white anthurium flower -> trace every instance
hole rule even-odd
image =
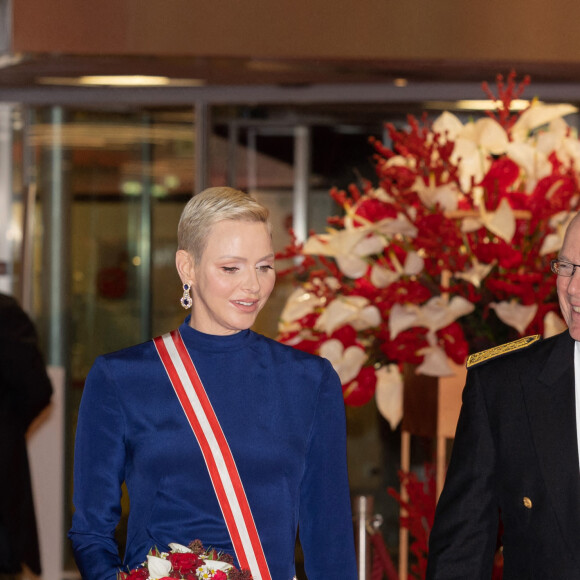
[[[438,346],[431,346],[420,350],[419,353],[424,355],[423,361],[416,369],[417,374],[440,377],[449,376],[453,376],[454,372],[449,363],[445,350]]]
[[[413,169],[416,167],[416,160],[410,157],[406,157],[401,155],[396,155],[387,160],[385,164],[386,167],[391,167],[395,166],[406,167]]]
[[[382,416],[388,421],[391,429],[395,430],[402,418],[403,414],[403,389],[404,387],[403,378],[396,364],[392,364],[381,366],[375,373],[377,378],[375,396],[377,407]]]
[[[395,338],[400,332],[415,326],[425,327],[434,332],[449,325],[460,317],[470,313],[475,309],[474,305],[466,299],[460,296],[455,296],[450,300],[441,296],[437,296],[432,298],[422,306],[411,304],[395,304],[391,310],[389,318],[389,328],[391,340]]]
[[[473,141],[467,139],[459,138],[455,142],[454,151],[452,157],[452,161],[458,164],[458,172],[457,172],[462,192],[469,192],[473,183],[480,183],[492,164],[487,152],[481,151]]]
[[[552,173],[552,166],[547,155],[531,144],[527,143],[516,142],[509,144],[506,152],[509,158],[513,160],[526,174],[525,184],[527,193],[531,193],[534,189],[538,181]]]
[[[480,209],[480,215],[477,217],[467,217],[462,220],[461,232],[469,233],[477,230],[483,226],[495,235],[507,242],[510,243],[516,231],[516,222],[515,215],[507,199],[503,198],[495,211],[490,212]]]
[[[394,198],[387,193],[383,188],[379,187],[379,188],[374,189],[369,193],[370,197],[374,198],[384,203],[390,203],[394,201]]]
[[[577,108],[568,104],[550,104],[536,103],[522,113],[512,127],[511,134],[513,141],[524,141],[532,130],[548,124],[554,120],[576,112]]]
[[[406,304],[394,304],[390,312],[388,322],[390,337],[392,341],[400,332],[417,325],[419,319],[420,307],[416,305]]]
[[[382,317],[378,308],[373,305],[368,305],[361,310],[358,318],[352,321],[351,324],[355,330],[359,331],[378,327],[382,321]]]
[[[570,127],[563,118],[557,118],[550,122],[548,130],[543,130],[534,136],[535,147],[547,157],[554,152],[558,159],[566,166],[571,164],[576,171],[580,170],[580,142],[577,137],[573,137],[569,136]]]
[[[368,267],[368,262],[363,258],[367,256],[382,253],[385,243],[383,238],[374,234],[370,234],[363,238],[353,246],[349,254],[340,254],[335,257],[337,265],[343,274],[352,279],[356,279],[361,277],[366,274]]]
[[[463,131],[464,126],[457,116],[447,111],[445,111],[435,120],[432,126],[434,132],[440,134],[444,137],[446,136],[448,140],[455,140],[459,134]]]
[[[557,153],[558,158],[566,165],[572,161],[573,167],[576,171],[580,171],[580,141],[575,138],[566,137],[562,142],[561,146]]]
[[[441,296],[437,296],[430,299],[425,305],[421,307],[420,326],[423,326],[434,332],[449,325],[460,317],[470,313],[475,309],[474,305],[466,299],[460,296],[454,296],[450,300]]]
[[[503,301],[498,303],[490,303],[490,307],[494,309],[501,321],[517,330],[520,334],[524,334],[526,329],[533,319],[537,311],[538,306],[536,304],[527,306],[511,301]]]
[[[354,279],[359,278],[365,274],[368,266],[365,256],[381,253],[385,245],[384,239],[373,232],[375,224],[356,228],[352,227],[326,234],[311,236],[304,245],[303,252],[307,254],[322,255],[334,257],[341,272],[350,278]]]
[[[455,183],[449,183],[433,187],[425,184],[421,178],[416,179],[414,187],[422,203],[429,208],[434,208],[438,203],[441,208],[445,212],[457,210],[458,205],[459,189]]]
[[[566,140],[569,127],[564,119],[559,118],[550,122],[548,129],[540,132],[531,139],[527,140],[534,142],[536,148],[547,156],[549,156],[551,152],[559,150],[563,145],[564,141]],[[578,142],[575,138],[574,141]]]
[[[399,272],[391,270],[376,263],[371,267],[370,279],[371,283],[377,288],[385,288],[399,279],[401,275]]]
[[[172,569],[171,561],[164,559],[160,558],[156,556],[148,555],[147,558],[147,565],[149,573],[149,578],[152,580],[157,580],[168,576]]]
[[[371,269],[370,280],[373,285],[378,288],[384,288],[395,282],[404,274],[410,276],[418,275],[424,269],[424,260],[416,251],[412,251],[407,254],[403,268],[395,262],[396,270],[392,270],[377,263],[373,264]]]
[[[483,227],[483,221],[478,217],[464,217],[461,222],[461,229],[462,233],[471,233],[476,231]]]
[[[475,122],[467,123],[455,139],[455,144],[451,160],[458,164],[458,174],[462,190],[470,191],[472,180],[477,184],[481,181],[489,169],[491,162],[489,155],[499,155],[504,153],[509,143],[507,134],[501,125],[491,118],[482,118]]]
[[[404,273],[405,274],[410,276],[417,275],[423,270],[424,266],[424,260],[416,251],[412,251],[407,253],[403,269]]]
[[[468,282],[478,288],[481,286],[481,282],[485,279],[494,266],[494,264],[487,264],[481,263],[476,259],[474,258],[471,266],[467,271],[454,273],[454,278],[462,279]]]
[[[319,354],[330,362],[340,378],[341,384],[346,384],[357,377],[364,363],[368,359],[367,355],[363,349],[357,346],[352,346],[345,348],[341,341],[337,339],[330,339],[322,343],[319,350]]]
[[[546,314],[544,318],[544,330],[543,337],[548,338],[555,335],[560,333],[566,330],[567,326],[564,320],[558,316],[555,312],[551,311]]]
[[[499,155],[504,153],[509,142],[507,134],[501,125],[496,121],[488,117],[479,119],[474,123],[467,123],[464,128],[458,136],[458,139],[469,139],[474,141],[481,150],[493,155]]]
[[[385,218],[374,224],[376,231],[389,237],[397,235],[401,235],[413,238],[417,236],[418,231],[416,226],[403,214],[399,213],[396,218]]]
[[[302,287],[299,287],[294,290],[289,297],[280,316],[282,322],[287,323],[298,320],[313,312],[318,308],[324,305],[326,299],[308,291]]]
[[[374,306],[369,304],[369,300],[360,296],[339,296],[331,301],[316,321],[314,328],[329,335],[342,326],[349,324],[357,330],[361,330],[378,326],[381,321],[380,311]]]
[[[557,232],[546,235],[542,243],[539,253],[542,257],[543,256],[560,251],[563,241],[563,233]]]
[[[353,252],[359,256],[368,256],[382,253],[386,243],[383,237],[375,234],[369,234],[353,246]]]
[[[512,241],[516,228],[516,222],[514,213],[507,199],[503,197],[496,211],[487,213],[482,216],[482,220],[485,226],[488,230],[508,243]]]
[[[192,553],[191,549],[178,543],[169,543],[169,547],[173,553]]]
[[[341,230],[333,230],[332,233],[324,234],[319,234],[309,237],[304,244],[303,253],[308,254],[335,257],[339,255],[348,255],[359,242],[369,234],[369,227],[360,227],[358,228],[352,228]]]
[[[350,255],[340,255],[335,257],[336,263],[341,272],[346,276],[352,279],[358,279],[366,274],[368,267],[368,262],[364,259],[358,256],[352,254]]]
[[[418,354],[424,355],[423,362],[416,368],[416,373],[431,376],[441,377],[446,376],[453,376],[454,372],[449,363],[449,360],[443,348],[437,345],[437,338],[434,332],[429,332],[427,336],[429,346],[418,351]]]
[[[341,288],[341,284],[337,278],[333,276],[328,276],[323,279],[323,283],[330,289],[335,291],[340,289]]]
[[[573,212],[559,212],[550,218],[549,223],[554,232],[545,236],[540,251],[540,256],[558,252],[562,246],[566,230],[570,222],[576,214]]]

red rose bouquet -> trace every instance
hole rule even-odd
[[[185,546],[174,543],[169,544],[170,552],[161,552],[156,548],[152,548],[147,556],[147,560],[139,567],[128,572],[120,571],[118,575],[118,580],[159,580],[170,579],[193,580],[253,580],[250,572],[246,570],[241,570],[235,567],[231,555],[218,552],[213,549],[206,550],[198,539]]]

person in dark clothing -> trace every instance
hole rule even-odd
[[[468,361],[468,374],[450,463],[429,539],[429,557],[426,580],[487,580],[491,578],[500,520],[502,529],[503,580],[564,580],[580,578],[580,470],[579,455],[580,395],[580,217],[578,213],[569,224],[558,257],[552,261],[561,313],[568,327],[564,332],[546,339],[536,335],[472,355]]]
[[[52,388],[37,341],[37,334],[32,322],[13,297],[0,293],[0,463],[4,472],[0,480],[0,578],[7,578],[21,573],[23,563],[35,574],[41,574],[39,548],[25,435],[30,424],[50,402]]]

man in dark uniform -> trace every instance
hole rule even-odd
[[[551,265],[557,276],[557,289],[561,311],[569,330],[550,338],[530,337],[475,355],[470,362],[451,460],[430,537],[427,578],[431,580],[454,579],[490,579],[500,518],[503,526],[504,580],[549,579],[563,580],[580,578],[580,474],[577,424],[580,414],[580,224],[578,214],[569,225],[559,257]]]
[[[40,574],[40,557],[25,436],[27,429],[35,417],[49,404],[52,391],[51,384],[46,372],[44,362],[38,347],[36,331],[29,318],[13,298],[0,293],[0,462],[2,473],[0,480],[0,579],[14,577],[22,571],[22,564],[26,564],[34,574]]]

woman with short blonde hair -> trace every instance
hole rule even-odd
[[[143,562],[152,546],[166,552],[170,543],[186,544],[195,540],[229,554],[257,580],[291,580],[295,574],[294,554],[298,528],[308,580],[355,580],[357,575],[346,461],[345,413],[339,377],[328,361],[256,334],[251,328],[275,285],[274,256],[267,210],[249,196],[231,188],[211,188],[194,197],[185,208],[180,224],[176,265],[183,284],[182,305],[192,310],[180,328],[146,343],[99,357],[88,375],[80,407],[75,449],[74,494],[75,513],[70,535],[77,564],[84,580],[115,580],[121,566],[133,568]],[[130,504],[125,555],[122,563],[114,539],[120,513],[121,484],[126,483]]]

